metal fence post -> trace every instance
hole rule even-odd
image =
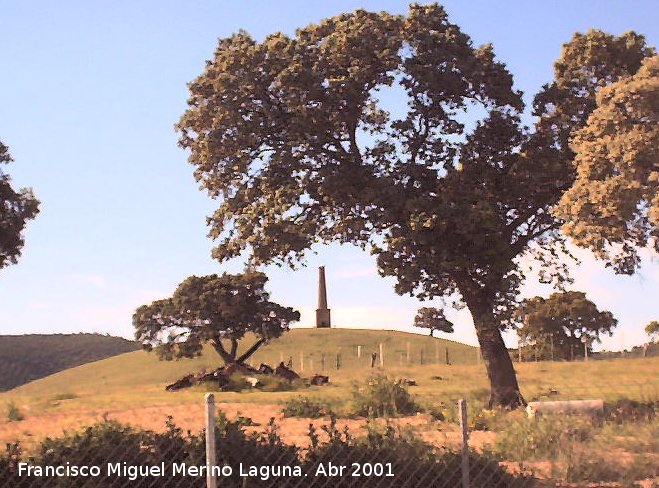
[[[207,488],[217,488],[217,481],[213,469],[216,464],[215,426],[215,399],[213,393],[208,393],[205,395],[206,411],[206,430],[205,434],[206,446]]]
[[[462,436],[462,453],[461,451],[462,459],[461,467],[462,473],[462,488],[469,488],[469,469],[468,446],[468,435],[467,412],[467,407],[466,400],[460,399],[458,403],[460,416],[460,425]]]

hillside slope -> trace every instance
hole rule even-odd
[[[350,329],[293,329],[280,338],[261,348],[253,357],[251,363],[257,366],[262,362],[275,365],[281,360],[287,361],[289,357],[293,359],[293,368],[300,372],[300,353],[305,358],[304,374],[323,371],[321,356],[325,355],[325,371],[336,371],[336,355],[340,354],[341,372],[370,369],[370,354],[379,350],[379,342],[383,344],[386,365],[395,366],[406,363],[408,342],[410,351],[410,365],[420,365],[422,353],[424,364],[444,363],[447,347],[452,364],[476,364],[476,351],[474,347],[455,342],[423,335],[394,331]],[[100,387],[107,391],[127,388],[154,387],[158,389],[188,373],[220,366],[223,362],[212,349],[207,348],[201,357],[176,361],[160,361],[155,353],[136,351],[66,370],[16,389],[13,393],[30,395],[40,393],[44,395],[55,394],[62,391],[88,392],[95,391]],[[243,350],[250,346],[253,338],[248,337],[241,344]],[[357,345],[362,345],[361,359],[357,357]]]
[[[29,382],[69,368],[139,349],[136,343],[123,338],[94,334],[50,334],[0,335],[0,391],[4,391]]]

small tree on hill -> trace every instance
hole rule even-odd
[[[200,356],[205,343],[209,343],[226,363],[244,363],[258,348],[269,340],[279,337],[288,330],[291,323],[299,320],[301,314],[291,308],[269,301],[269,295],[263,288],[268,279],[263,273],[249,272],[235,275],[227,274],[189,277],[178,286],[172,297],[156,301],[138,308],[133,316],[133,324],[136,328],[135,337],[147,351],[155,350],[161,359],[168,360]],[[258,338],[246,351],[238,355],[239,343],[249,331]]]
[[[646,333],[651,338],[649,339],[653,342],[657,341],[658,338],[659,340],[659,321],[654,320],[656,321],[652,321],[646,325],[645,329],[644,329]]]
[[[414,319],[414,326],[417,327],[430,329],[430,336],[432,337],[435,330],[441,332],[454,333],[453,323],[446,319],[443,310],[432,307],[421,307],[418,311]]]
[[[539,359],[560,359],[569,360],[575,357],[584,356],[584,340],[589,351],[593,342],[600,342],[600,335],[604,333],[611,335],[617,323],[611,312],[598,310],[596,305],[592,301],[588,300],[584,292],[569,291],[553,294],[547,299],[537,296],[530,299],[524,300],[516,312],[516,319],[522,324],[518,329],[518,334],[522,343],[534,345]]]

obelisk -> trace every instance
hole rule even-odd
[[[327,296],[325,278],[325,266],[319,266],[318,289],[318,307],[316,311],[316,328],[330,328],[331,326],[330,310],[327,306]]]

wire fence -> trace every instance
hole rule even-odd
[[[275,416],[261,425],[246,417],[228,418],[214,394],[207,394],[203,406],[206,428],[196,432],[180,429],[170,417],[161,431],[147,430],[108,419],[72,433],[45,439],[29,451],[23,451],[20,443],[9,443],[0,458],[0,487],[80,487],[391,487],[486,488],[509,487],[659,487],[659,456],[658,387],[656,380],[595,391],[587,385],[580,389],[534,395],[526,408],[513,411],[487,409],[477,397],[427,407],[414,416],[396,415],[396,404],[390,418],[353,418],[344,421],[331,414],[316,420]],[[285,432],[291,422],[307,423],[306,442],[290,442]]]

